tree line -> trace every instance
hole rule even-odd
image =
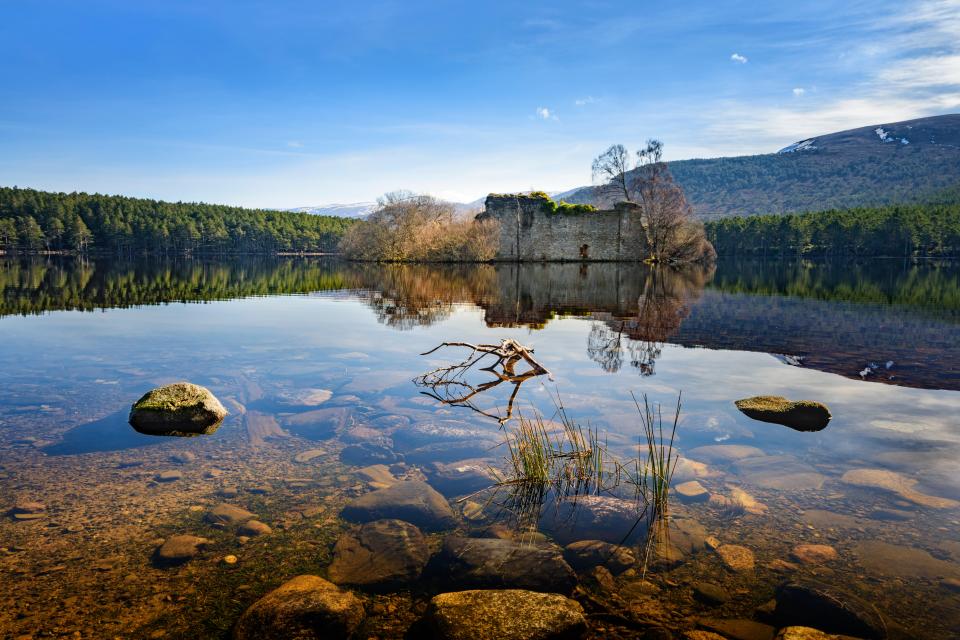
[[[12,252],[67,251],[82,253],[93,252],[121,255],[157,254],[168,255],[195,253],[223,254],[230,253],[328,252],[336,251],[337,243],[354,220],[336,217],[198,203],[168,202],[119,196],[79,193],[56,193],[20,188],[0,187],[0,250]]]
[[[795,256],[828,257],[839,256],[960,257],[960,202],[937,204],[920,204],[865,207],[798,214],[730,217],[712,221],[705,224],[707,236],[719,255],[783,257]]]

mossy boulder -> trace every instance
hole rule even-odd
[[[799,431],[820,431],[827,426],[832,416],[827,406],[818,402],[806,400],[794,401],[778,396],[757,396],[749,398],[742,399],[735,402],[738,409],[747,416],[758,421],[780,424]]]
[[[209,434],[217,430],[228,413],[218,399],[207,388],[185,382],[181,382],[154,389],[142,396],[132,407],[128,421],[138,432],[151,435],[191,436]]]
[[[427,617],[437,638],[444,640],[496,639],[501,640],[556,640],[580,638],[586,632],[586,621],[582,606],[576,601],[561,595],[514,589],[504,590],[472,590],[439,594],[432,599],[428,608]]]

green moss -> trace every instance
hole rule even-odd
[[[145,410],[166,412],[175,411],[202,403],[209,394],[201,387],[188,383],[176,383],[152,390],[140,398],[134,405],[133,410]]]
[[[558,202],[553,200],[546,192],[540,191],[535,191],[528,194],[490,194],[496,197],[513,197],[530,200],[540,200],[543,207],[548,215],[576,215],[598,211],[595,206],[587,204],[573,204],[562,201]]]

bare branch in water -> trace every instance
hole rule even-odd
[[[469,355],[459,363],[437,368],[414,379],[414,384],[431,389],[422,393],[448,405],[466,407],[498,421],[502,425],[513,417],[514,404],[521,384],[531,378],[546,375],[552,380],[552,374],[533,357],[533,349],[524,346],[512,339],[504,339],[498,344],[475,344],[464,342],[445,342],[420,355],[429,355],[445,347],[457,347],[470,349]],[[504,382],[512,383],[514,387],[507,404],[505,415],[497,415],[479,408],[472,402],[475,397],[498,386]],[[472,384],[463,379],[467,372],[475,367],[493,375],[493,380],[480,384]],[[516,373],[516,367],[521,361],[527,363],[531,369],[520,373]],[[477,366],[487,358],[493,358],[493,362],[487,366]]]

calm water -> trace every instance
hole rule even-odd
[[[676,272],[613,264],[450,267],[381,267],[304,259],[209,262],[6,261],[0,265],[0,509],[33,500],[46,505],[41,518],[0,523],[0,635],[39,634],[115,637],[219,637],[249,603],[292,574],[325,572],[332,544],[347,527],[336,517],[342,504],[370,488],[357,469],[384,460],[396,477],[428,479],[463,509],[432,465],[476,458],[497,467],[504,461],[498,420],[514,387],[505,383],[475,397],[470,407],[439,404],[412,382],[419,374],[467,356],[456,348],[419,356],[444,341],[491,343],[510,337],[530,347],[554,376],[527,379],[517,391],[516,408],[525,415],[555,418],[557,396],[572,419],[601,431],[616,456],[635,455],[640,427],[631,392],[672,409],[682,390],[683,408],[676,444],[682,458],[675,481],[697,480],[715,497],[749,494],[746,510],[715,502],[676,503],[677,514],[694,521],[719,542],[751,548],[757,568],[747,574],[728,570],[708,546],[651,575],[661,590],[657,600],[675,625],[699,615],[749,619],[786,576],[815,577],[875,602],[888,618],[919,637],[950,638],[960,634],[960,533],[960,394],[960,270],[954,265],[881,261],[859,264],[718,263],[716,269]],[[206,385],[232,413],[213,436],[186,439],[141,436],[125,424],[130,404],[151,387],[182,379]],[[732,402],[755,394],[824,401],[834,416],[826,430],[809,434],[746,418]],[[402,588],[369,596],[368,634],[398,638],[422,610],[423,596]],[[206,508],[224,500],[256,512],[275,531],[242,544],[201,521]],[[178,569],[155,568],[150,559],[157,542],[179,532],[212,539],[203,555]],[[701,579],[719,584],[735,596],[728,603],[707,606],[691,599],[691,586]],[[827,544],[838,553],[832,560],[804,564],[795,557],[798,544]],[[879,487],[841,480],[849,471],[887,471]],[[475,536],[495,523],[496,513],[483,520],[465,517],[457,527]],[[321,450],[310,462],[294,461],[298,453]],[[174,482],[157,481],[163,471],[181,472]],[[222,564],[228,553],[240,558],[236,566]],[[368,457],[344,456],[346,446]]]

